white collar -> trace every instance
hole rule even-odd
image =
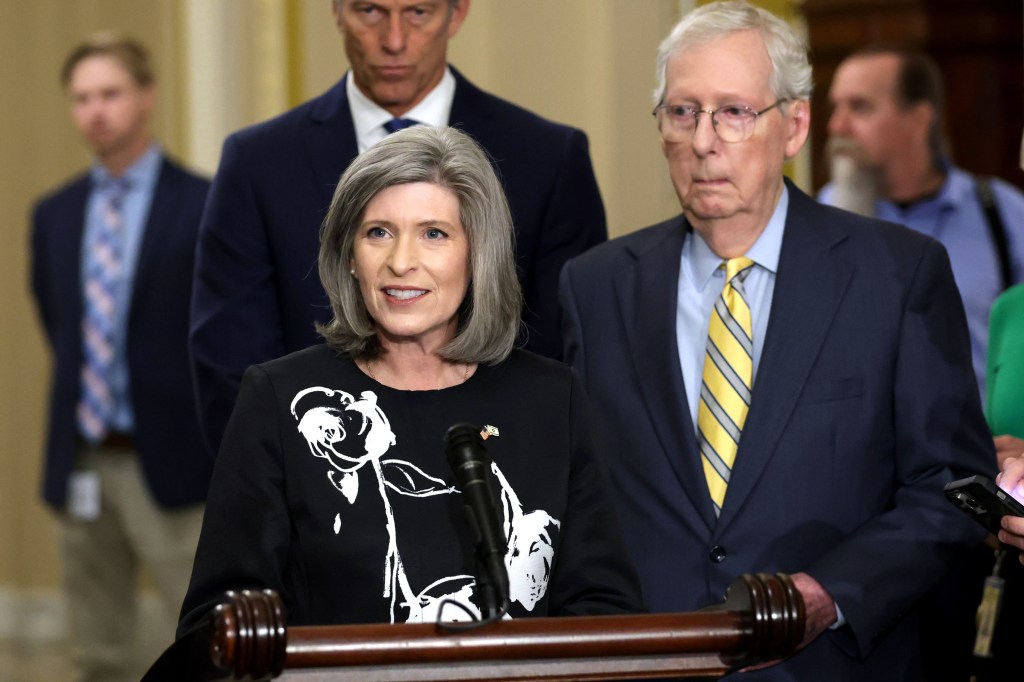
[[[358,149],[361,153],[384,138],[388,134],[382,125],[395,117],[364,95],[355,84],[351,71],[346,76],[346,92],[355,130]],[[448,125],[457,82],[447,66],[441,80],[417,105],[401,117],[415,120],[421,123],[440,127]]]

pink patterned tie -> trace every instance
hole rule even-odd
[[[114,338],[117,316],[117,302],[116,293],[122,282],[123,202],[128,189],[128,182],[124,178],[111,181],[103,190],[100,223],[92,249],[86,261],[84,311],[82,324],[84,360],[81,375],[81,395],[77,410],[78,427],[85,438],[94,443],[100,442],[107,433],[114,408],[109,375],[114,357]]]

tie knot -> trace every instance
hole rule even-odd
[[[103,194],[111,204],[118,205],[123,201],[125,195],[130,188],[131,183],[128,179],[124,177],[118,178],[110,178],[101,185],[101,190]]]
[[[751,267],[755,264],[751,259],[744,257],[737,257],[725,261],[724,265],[726,272],[726,278],[727,282],[731,282],[738,276],[742,283]]]
[[[395,118],[388,121],[383,124],[386,131],[390,134],[419,124],[419,122],[411,119],[401,118]]]

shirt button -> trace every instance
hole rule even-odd
[[[716,563],[720,563],[724,561],[727,555],[726,551],[723,547],[719,546],[715,546],[710,550],[709,556],[712,562]]]

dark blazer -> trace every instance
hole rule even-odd
[[[313,322],[328,322],[332,315],[317,274],[319,231],[340,176],[358,151],[343,79],[328,92],[272,120],[228,136],[202,221],[193,306],[191,344],[204,434],[216,452],[246,368],[319,342]],[[530,331],[526,348],[556,358],[561,352],[556,278],[567,259],[606,239],[605,216],[589,156],[586,137],[581,131],[551,122],[476,88],[453,69],[457,82],[450,123],[471,135],[491,154],[506,190],[516,227],[518,265],[526,303],[524,319]]]
[[[135,423],[134,439],[149,488],[158,504],[169,509],[204,501],[212,469],[199,429],[188,357],[188,322],[195,249],[199,220],[210,183],[165,159],[155,188],[139,255],[128,319],[127,350]],[[81,253],[86,207],[92,181],[84,174],[39,201],[33,213],[31,286],[54,361],[43,492],[46,502],[58,509],[66,503],[68,476],[73,467],[77,435],[76,408],[80,394],[83,300],[81,288]]]
[[[995,473],[994,450],[983,419],[973,375],[965,318],[945,250],[935,241],[906,229],[819,205],[789,183],[789,205],[771,311],[751,404],[721,517],[715,518],[702,471],[678,358],[675,321],[681,247],[690,234],[682,216],[599,246],[566,265],[559,296],[565,311],[566,354],[594,402],[607,440],[609,464],[625,535],[640,573],[646,604],[654,611],[687,611],[720,602],[731,580],[744,572],[806,572],[828,589],[849,625],[827,632],[782,665],[742,679],[917,680],[920,662],[915,617],[905,617],[922,594],[941,576],[952,551],[979,540],[983,532],[943,498],[943,484],[964,475]]]

